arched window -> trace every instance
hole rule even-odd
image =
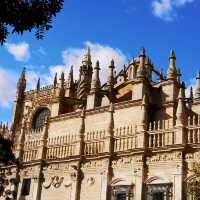
[[[35,113],[35,115],[33,119],[33,129],[40,129],[44,126],[45,118],[50,116],[50,110],[48,108],[44,108],[39,110]]]

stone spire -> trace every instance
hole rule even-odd
[[[80,72],[77,91],[77,98],[85,101],[87,99],[87,95],[89,94],[91,86],[91,82],[93,69],[92,66],[91,57],[90,48],[88,47],[87,51],[82,61],[82,65],[79,70]]]
[[[189,97],[192,102],[194,96],[193,93],[193,87],[190,87],[190,97]]]
[[[64,96],[64,83],[65,81],[64,72],[62,71],[59,81],[58,88],[56,88],[56,92],[57,90],[56,95],[57,97],[61,97]]]
[[[86,53],[85,52],[82,62],[83,67],[85,65],[92,65],[91,58],[91,52],[90,47],[88,47]]]
[[[145,60],[146,56],[145,53],[145,49],[143,48],[141,48],[139,59],[139,66],[137,70],[137,78],[139,79],[143,79],[145,76]]]
[[[200,98],[200,73],[199,71],[196,78],[197,82],[196,80],[196,85],[195,98]]]
[[[54,88],[57,86],[57,74],[56,72],[54,79],[54,84],[53,82]]]
[[[185,97],[185,86],[184,82],[183,82],[181,87],[179,91],[178,100],[178,104],[176,114],[177,118],[176,125],[182,125],[184,124],[185,108],[185,101],[184,103]]]
[[[62,87],[64,87],[64,83],[65,79],[64,76],[64,72],[62,71],[60,79],[60,87],[64,88]]]
[[[176,61],[176,57],[173,49],[171,49],[170,53],[169,62],[169,66],[167,76],[168,79],[176,79],[177,77]]]
[[[108,77],[107,84],[109,90],[111,90],[114,86],[114,70],[115,68],[114,61],[112,58],[111,63],[109,67]]]
[[[66,92],[66,96],[68,97],[72,97],[73,95],[74,84],[73,77],[73,64],[70,69],[70,70],[67,83]]]
[[[26,72],[26,70],[24,67],[23,70],[17,84],[17,96],[16,94],[17,97],[15,98],[20,99],[24,97],[24,93],[26,88],[26,76],[25,78],[26,74],[25,76]]]
[[[181,83],[181,71],[179,67],[177,70],[177,82],[180,83]]]
[[[36,90],[39,91],[40,89],[40,78],[39,78],[37,83]]]
[[[101,86],[99,75],[100,68],[99,63],[99,61],[97,61],[96,64],[96,66],[95,66],[92,78],[91,88],[91,92],[96,92]]]

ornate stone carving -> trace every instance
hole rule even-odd
[[[151,157],[147,158],[147,163],[150,163],[148,164],[152,163],[161,162],[170,161],[174,161],[181,160],[182,158],[182,152],[175,152],[171,153],[159,153],[155,155],[154,155]]]
[[[43,183],[43,187],[46,189],[50,188],[52,186],[56,188],[59,188],[63,182],[64,178],[65,177],[53,176],[55,177],[51,177],[49,181]]]
[[[95,181],[95,178],[93,177],[89,177],[87,180],[87,184],[90,186],[94,185]]]

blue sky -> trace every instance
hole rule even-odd
[[[74,64],[76,75],[78,71],[83,53],[86,46],[90,46],[92,51],[93,62],[100,59],[102,78],[105,78],[106,73],[106,69],[111,59],[114,58],[118,70],[132,58],[138,56],[139,48],[144,46],[148,55],[159,69],[161,68],[166,72],[168,65],[168,59],[170,48],[175,50],[177,58],[177,66],[181,68],[182,78],[188,86],[194,84],[194,79],[195,75],[200,68],[199,64],[200,46],[200,24],[198,20],[200,16],[199,10],[200,6],[199,0],[103,0],[99,1],[89,0],[65,0],[64,8],[60,14],[53,20],[53,28],[48,32],[46,32],[44,40],[39,41],[34,38],[34,33],[27,33],[22,36],[16,35],[9,36],[6,44],[0,47],[0,120],[11,122],[13,105],[15,97],[16,84],[23,67],[27,67],[28,84],[28,88],[35,88],[38,77],[41,77],[41,81],[42,85],[51,83],[54,74],[63,70],[67,73],[71,64]]]

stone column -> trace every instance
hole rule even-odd
[[[32,200],[40,200],[41,196],[41,192],[42,190],[41,185],[42,187],[42,181],[41,177],[35,177],[31,180],[33,180],[33,190],[31,191],[33,191],[32,195],[33,193]]]
[[[21,195],[21,191],[22,187],[23,179],[22,177],[19,177],[19,180],[17,190],[17,200],[20,200]]]
[[[135,198],[133,199],[138,200],[142,200],[143,198],[143,177],[142,168],[139,168],[135,170]]]
[[[173,200],[182,200],[183,188],[183,175],[182,168],[182,164],[177,164],[177,166],[176,170],[174,174],[173,192]]]
[[[108,171],[107,170],[103,170],[105,171],[101,172],[101,186],[100,184],[101,189],[100,200],[106,200],[107,196],[108,188]]]

